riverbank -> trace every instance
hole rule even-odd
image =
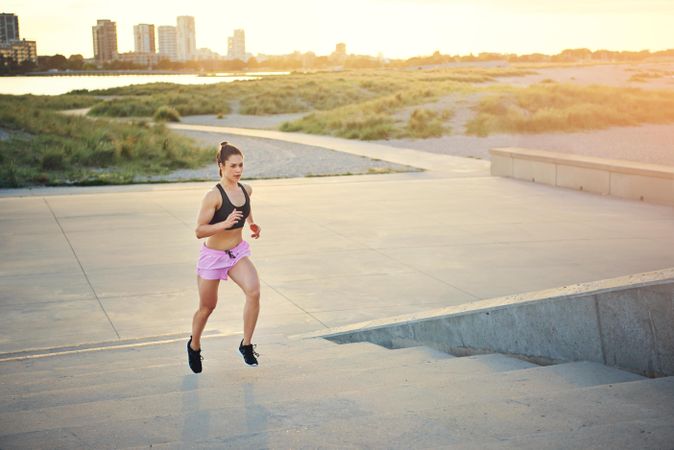
[[[254,71],[205,72],[200,70],[83,70],[79,71],[71,70],[64,71],[53,71],[31,72],[19,75],[7,75],[10,76],[114,76],[137,75],[196,75],[202,77],[219,77],[242,76],[254,76],[285,75],[290,72],[285,71],[266,71],[262,72]]]

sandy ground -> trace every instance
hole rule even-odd
[[[586,85],[595,84],[622,87],[629,87],[649,89],[674,89],[674,62],[672,63],[653,63],[631,64],[600,65],[569,67],[532,68],[536,74],[519,77],[507,77],[499,78],[497,82],[492,84],[507,84],[523,86],[539,83],[544,80],[552,80],[559,83],[568,83]],[[650,79],[644,82],[638,81],[629,81],[632,76],[644,72],[654,73],[659,72],[663,74],[670,72],[667,76]]]
[[[378,143],[436,153],[484,159],[489,159],[489,149],[496,147],[520,147],[605,158],[674,166],[674,125],[647,125],[627,127],[614,127],[602,130],[567,133],[517,134],[496,134],[485,137],[468,136],[464,134],[466,122],[474,115],[473,109],[480,99],[479,95],[465,96],[447,96],[437,103],[448,108],[453,100],[455,115],[450,121],[451,135],[438,138],[383,140]],[[658,63],[654,64],[632,64],[568,67],[555,67],[536,70],[537,74],[520,77],[504,77],[491,84],[505,84],[523,86],[539,83],[544,80],[584,85],[600,84],[612,86],[651,89],[674,89],[674,63]],[[642,72],[668,74],[664,77],[649,79],[645,82],[630,81],[631,76]],[[406,114],[410,111],[403,111],[401,118]]]
[[[411,148],[428,152],[484,159],[489,159],[489,149],[497,147],[518,147],[559,152],[610,159],[617,159],[662,165],[674,166],[674,125],[644,125],[636,127],[619,127],[589,132],[530,134],[496,134],[485,137],[478,137],[462,135],[455,135],[421,140],[405,139],[382,141],[375,142],[402,148]]]

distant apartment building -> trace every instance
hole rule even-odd
[[[154,54],[156,52],[155,39],[155,27],[151,24],[139,24],[134,26],[134,48],[136,53],[150,53]]]
[[[346,44],[344,43],[337,43],[336,46],[334,53],[335,55],[342,56],[346,56]]]
[[[167,59],[171,61],[175,61],[178,59],[177,52],[177,43],[176,26],[158,26],[158,47],[159,57],[162,59]]]
[[[219,54],[207,48],[201,48],[196,50],[196,59],[199,60],[219,60],[224,58]]]
[[[18,16],[10,13],[2,13],[0,16],[0,57],[6,60],[12,60],[16,63],[20,64],[26,61],[37,62],[36,41],[20,40]]]
[[[195,25],[194,17],[190,16],[179,16],[177,19],[177,28],[176,32],[177,46],[177,59],[181,61],[188,61],[194,59],[196,52]]]
[[[141,66],[146,67],[151,67],[157,65],[159,61],[160,57],[157,53],[142,52],[129,52],[117,54],[115,59],[119,61],[131,63]]]
[[[228,38],[228,59],[238,59],[244,61],[246,60],[245,43],[245,33],[243,29],[234,30],[233,36]]]
[[[0,56],[5,59],[13,59],[16,63],[20,64],[28,60],[35,63],[37,62],[36,41],[29,41],[25,40],[15,40],[5,44],[0,44]]]
[[[7,44],[11,41],[18,40],[20,39],[19,35],[19,31],[18,16],[10,13],[0,13],[0,44]]]
[[[346,43],[336,43],[335,51],[331,54],[329,58],[333,63],[342,64],[345,62],[347,54],[346,49]]]
[[[116,58],[118,52],[117,45],[117,38],[116,23],[109,20],[98,20],[96,25],[92,27],[94,53],[94,57],[97,62],[103,62],[110,61]]]

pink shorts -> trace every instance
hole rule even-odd
[[[251,256],[250,246],[246,241],[242,241],[233,248],[224,251],[209,248],[204,244],[200,251],[199,259],[197,263],[197,275],[203,279],[212,280],[218,279],[223,280],[228,280],[228,272],[238,261],[247,256]]]

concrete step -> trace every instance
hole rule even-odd
[[[573,430],[548,433],[537,433],[521,436],[517,436],[506,440],[496,439],[472,442],[468,445],[463,444],[460,448],[479,450],[521,449],[526,450],[566,450],[589,449],[605,450],[626,449],[658,450],[674,448],[674,415],[644,420],[598,425],[584,426]]]
[[[181,367],[187,368],[186,340],[167,344],[136,348],[108,348],[101,351],[87,352],[36,359],[6,362],[0,363],[5,381],[13,387],[28,386],[42,382],[67,381],[72,378],[86,383],[85,377],[114,379],[118,371],[123,377],[129,372],[138,372],[138,368],[142,366],[145,370],[177,370]],[[289,358],[295,361],[306,359],[331,359],[345,357],[359,353],[375,353],[386,354],[389,350],[371,343],[359,343],[340,345],[324,340],[308,340],[299,347],[295,343],[291,348],[285,338],[281,338],[274,342],[257,348],[262,355],[260,362],[266,366],[277,364],[286,365]],[[239,337],[232,338],[215,338],[203,343],[204,365],[216,362],[239,364],[241,358],[237,353]],[[4,386],[0,386],[0,395],[5,395]],[[32,377],[24,377],[29,370]]]
[[[123,378],[118,371],[114,381],[98,375],[83,382],[83,377],[71,378],[57,384],[30,385],[30,390],[19,390],[12,392],[0,399],[0,411],[25,411],[38,407],[50,407],[107,400],[166,394],[180,392],[184,389],[184,377],[191,374],[184,360],[184,367],[177,371],[167,371],[164,366],[157,370],[143,369],[141,378],[137,369],[126,372]],[[420,372],[424,370],[422,366],[436,360],[453,358],[452,356],[426,348],[408,348],[395,351],[386,351],[382,354],[365,350],[362,346],[357,346],[358,352],[353,354],[348,360],[349,364],[344,364],[344,359],[318,360],[283,365],[279,364],[274,367],[263,366],[255,368],[245,367],[241,361],[235,367],[210,367],[207,372],[200,374],[199,389],[222,389],[228,386],[235,386],[243,380],[252,377],[258,379],[270,376],[284,379],[287,384],[291,379],[300,385],[309,376],[327,376],[348,379],[364,372],[388,371],[407,366],[416,367],[415,372]],[[347,354],[352,348],[346,348]]]
[[[600,386],[534,395],[512,399],[504,399],[488,402],[473,402],[446,407],[442,393],[434,390],[435,398],[431,403],[430,397],[416,403],[406,402],[400,408],[381,414],[382,408],[374,408],[377,412],[356,417],[340,418],[304,430],[302,440],[311,442],[314,436],[325,436],[324,441],[328,447],[335,442],[329,439],[339,438],[343,446],[378,446],[385,442],[392,443],[394,448],[458,447],[479,448],[481,443],[489,442],[493,444],[518,439],[535,441],[533,436],[547,433],[562,437],[592,426],[620,430],[622,424],[633,422],[656,423],[650,433],[659,433],[650,441],[666,442],[674,426],[674,377],[654,380],[650,379],[609,386]],[[596,445],[576,448],[612,448]],[[619,446],[614,448],[649,448]],[[388,407],[400,400],[395,398]],[[292,430],[286,430],[286,434],[292,434]],[[598,436],[597,443],[602,443]]]
[[[27,426],[30,417],[38,413],[42,420],[31,426],[63,428],[85,421],[96,423],[100,417],[122,416],[143,419],[156,415],[162,410],[186,410],[182,402],[185,394],[195,390],[201,399],[196,405],[203,409],[241,406],[246,398],[240,390],[242,384],[253,384],[261,397],[271,404],[282,404],[288,401],[311,401],[324,395],[353,395],[367,399],[371,407],[385,400],[380,409],[387,412],[392,405],[403,405],[410,402],[410,397],[427,396],[432,403],[434,390],[442,391],[443,401],[447,405],[497,398],[511,398],[541,389],[550,390],[570,389],[593,382],[620,382],[640,377],[600,366],[607,373],[601,377],[593,374],[598,368],[589,363],[569,364],[584,373],[577,374],[569,368],[561,369],[555,366],[501,373],[483,364],[479,360],[497,360],[492,356],[464,358],[428,359],[427,351],[414,347],[391,351],[388,358],[372,359],[370,354],[352,356],[345,367],[342,360],[328,361],[324,365],[308,364],[305,370],[296,370],[295,366],[286,367],[281,370],[243,367],[196,375],[168,376],[154,380],[135,379],[122,382],[53,390],[31,395],[25,394],[10,396],[3,406],[0,421],[18,421],[16,427]],[[513,369],[516,365],[531,366],[513,359],[515,365],[508,366],[501,361],[501,369]],[[283,380],[283,389],[279,390],[279,380]],[[573,380],[584,380],[582,384]]]
[[[31,372],[52,371],[62,369],[72,370],[73,367],[88,368],[103,364],[108,368],[114,368],[116,364],[122,366],[135,361],[151,362],[174,358],[173,354],[179,350],[184,352],[188,337],[174,339],[166,343],[157,343],[151,338],[128,341],[121,341],[118,346],[115,342],[107,342],[100,345],[93,344],[83,351],[78,351],[65,354],[57,354],[58,358],[50,357],[0,362],[4,369],[4,373],[23,372],[29,368]],[[202,341],[204,353],[211,352],[228,351],[233,348],[237,349],[241,339],[240,335],[209,337]],[[298,351],[296,346],[289,347],[294,341],[289,341],[286,337],[278,335],[263,336],[255,341],[260,345],[259,349],[265,349],[267,345],[274,345],[277,353],[284,354]],[[328,351],[339,349],[340,345],[324,339],[308,339],[303,347],[307,351]],[[367,343],[356,343],[355,347],[383,348],[375,344]],[[124,357],[120,358],[121,353]]]
[[[152,444],[178,445],[194,442],[195,447],[312,447],[318,445],[338,447],[417,447],[483,442],[487,445],[510,439],[535,442],[539,433],[562,433],[575,424],[575,407],[583,408],[584,426],[600,426],[674,416],[674,395],[674,383],[652,380],[594,363],[581,362],[542,367],[502,355],[479,355],[460,359],[422,346],[390,350],[368,343],[338,345],[324,341],[289,341],[275,337],[262,344],[266,352],[259,368],[245,367],[236,353],[239,337],[211,338],[205,373],[194,375],[187,368],[184,341],[137,349],[114,349],[77,355],[57,356],[40,360],[40,379],[20,383],[8,382],[3,369],[0,403],[0,448],[18,446],[84,448],[129,447]],[[624,408],[627,412],[613,419],[602,399],[608,398],[612,408]],[[0,364],[17,369],[25,360]],[[20,380],[21,370],[9,373],[9,379]],[[637,393],[616,390],[629,384]],[[599,415],[592,416],[592,405],[600,405]],[[535,410],[537,416],[528,418],[526,410]],[[592,389],[610,389],[600,395]],[[553,426],[544,418],[554,416]]]
[[[448,429],[435,429],[427,424],[418,422],[411,418],[411,425],[403,427],[410,433],[399,432],[401,439],[394,442],[384,436],[377,440],[378,433],[376,429],[359,439],[349,435],[343,436],[338,440],[329,435],[321,441],[321,448],[367,448],[371,445],[374,448],[406,449],[413,448],[476,450],[571,450],[585,449],[604,450],[629,449],[656,450],[671,449],[674,441],[674,416],[646,420],[617,423],[606,425],[584,427],[580,429],[553,433],[538,433],[506,439],[486,439],[466,441],[458,439]],[[224,436],[187,443],[182,441],[154,444],[151,448],[160,450],[242,448],[314,448],[306,442],[312,442],[311,437],[299,430],[284,430],[267,433],[259,433],[234,436]],[[134,450],[147,449],[146,445],[141,446],[128,447],[124,450]]]
[[[505,399],[483,402],[473,402],[446,408],[440,394],[434,402],[396,404],[386,410],[372,407],[371,398],[363,398],[362,392],[357,395],[336,395],[326,392],[312,400],[288,400],[277,403],[270,402],[258,393],[255,384],[244,385],[242,402],[235,406],[208,408],[203,404],[204,398],[196,391],[185,393],[181,408],[164,408],[162,413],[142,418],[127,414],[105,415],[104,421],[90,423],[78,419],[67,427],[45,429],[2,436],[0,442],[4,445],[29,442],[37,446],[46,442],[56,442],[65,437],[67,445],[75,447],[118,448],[144,445],[193,448],[430,448],[462,448],[477,443],[495,443],[518,439],[531,439],[543,433],[557,433],[562,436],[590,426],[620,427],[625,423],[665,420],[655,424],[654,432],[660,433],[674,414],[674,378],[631,382],[612,386],[602,386],[551,393],[541,393],[517,400]]]
[[[187,367],[186,358],[183,354],[181,360],[171,366],[162,365],[143,368],[141,378],[137,367],[130,367],[125,370],[102,375],[98,372],[91,374],[85,374],[53,380],[46,377],[41,384],[33,380],[29,386],[4,386],[4,395],[0,399],[0,411],[28,410],[37,406],[55,406],[96,401],[115,398],[117,399],[182,391],[184,376],[191,373]],[[236,352],[223,356],[228,359],[228,363],[212,364],[199,377],[205,378],[201,384],[201,389],[219,386],[223,384],[234,384],[251,375],[250,370],[256,371],[256,377],[270,376],[288,378],[305,377],[307,373],[341,376],[345,374],[389,369],[409,365],[417,366],[434,360],[449,359],[453,356],[424,347],[410,348],[390,351],[370,343],[359,343],[339,346],[340,358],[317,358],[315,354],[309,358],[303,354],[292,359],[274,360],[271,366],[267,360],[263,366],[253,368],[245,367]],[[236,363],[234,367],[230,364],[233,359]],[[348,364],[344,364],[344,358],[348,358]]]

